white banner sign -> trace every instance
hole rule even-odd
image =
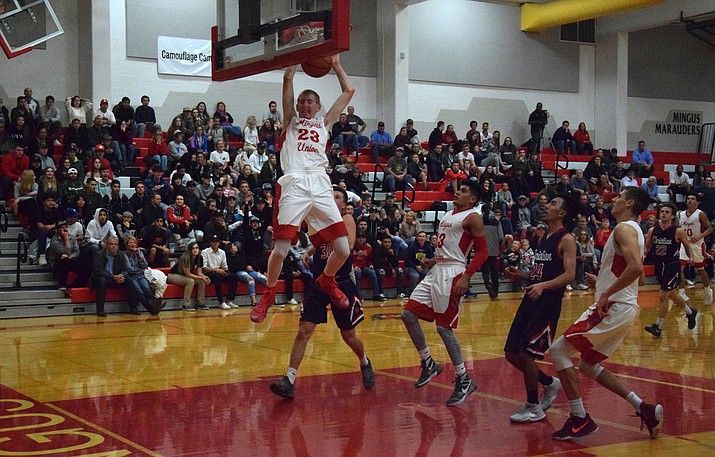
[[[168,74],[211,77],[211,40],[205,40],[191,39],[175,37],[158,36],[158,73],[163,74]]]

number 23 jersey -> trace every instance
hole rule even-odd
[[[305,118],[293,117],[286,130],[286,136],[281,153],[281,166],[284,173],[296,171],[320,168],[325,168],[329,165],[326,153],[326,147],[329,134],[322,118],[309,119]]]

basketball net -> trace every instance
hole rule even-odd
[[[312,26],[308,24],[304,24],[297,27],[294,32],[291,41],[282,46],[285,47],[289,47],[313,41],[317,41],[323,33],[324,28],[321,26]]]

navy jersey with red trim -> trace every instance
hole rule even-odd
[[[535,284],[551,280],[561,275],[564,271],[562,259],[558,251],[558,247],[564,236],[570,233],[566,228],[563,228],[550,236],[544,236],[540,238],[534,250],[534,265],[530,272],[530,284]],[[565,287],[557,289],[544,290],[542,294],[555,295],[563,298]]]
[[[649,254],[654,262],[658,264],[675,262],[679,260],[679,256],[681,243],[676,241],[676,233],[677,227],[672,226],[665,230],[660,227],[660,225],[655,225],[653,229],[652,242],[651,250]]]
[[[316,278],[322,274],[326,266],[328,257],[332,252],[332,244],[328,244],[317,247],[315,252],[313,255],[313,263],[311,270],[315,278]],[[352,270],[352,256],[349,255],[345,263],[341,266],[336,274],[336,281],[340,282],[348,280],[349,282],[351,279],[350,274]]]

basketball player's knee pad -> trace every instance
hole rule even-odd
[[[593,365],[589,364],[582,360],[580,360],[579,365],[579,371],[590,378],[595,380],[600,374],[604,368],[599,364]]]
[[[566,344],[566,340],[562,337],[556,340],[550,347],[549,350],[551,357],[553,361],[553,365],[557,372],[574,366],[570,355],[567,349]]]

